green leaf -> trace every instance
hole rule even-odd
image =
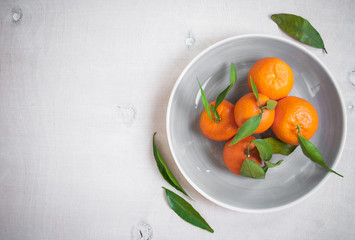
[[[251,81],[252,90],[259,104],[260,107],[259,97],[257,88],[254,82],[253,81],[251,75],[250,77],[250,83]]]
[[[325,48],[324,43],[320,35],[316,29],[311,25],[309,21],[299,16],[291,14],[273,14],[271,17],[272,19],[280,28],[282,30],[290,36],[299,41],[306,44],[314,47],[323,49],[327,53]]]
[[[262,116],[261,112],[253,117],[247,120],[239,129],[237,133],[230,144],[228,145],[231,146],[243,139],[253,134],[260,124]]]
[[[277,139],[271,137],[269,138],[263,139],[271,145],[273,154],[280,154],[288,156],[290,154],[295,150],[297,146],[288,144],[281,141]]]
[[[299,134],[298,133],[298,138],[302,151],[304,154],[306,156],[311,160],[321,166],[327,170],[336,174],[341,177],[343,177],[342,175],[334,171],[327,166],[320,153],[314,145],[309,141],[305,138]]]
[[[265,173],[262,167],[252,160],[248,159],[246,159],[243,163],[240,171],[241,175],[247,177],[258,179],[264,179],[265,177]]]
[[[254,143],[257,148],[258,151],[261,159],[265,161],[269,161],[271,159],[272,155],[272,148],[270,144],[262,139],[255,139],[251,142]]]
[[[234,85],[237,79],[237,75],[235,66],[232,62],[231,64],[231,68],[230,77],[230,84],[233,85]]]
[[[155,143],[155,137],[156,133],[154,133],[153,138],[153,151],[154,157],[156,161],[157,166],[161,174],[166,181],[172,186],[176,189],[184,194],[189,197],[189,196],[181,186],[176,179],[168,167],[161,155]]]
[[[268,161],[265,161],[265,167],[263,167],[263,169],[265,173],[267,172],[269,168],[271,168],[275,167],[279,165],[284,161],[282,160],[280,160],[276,163],[275,164]]]
[[[267,101],[267,105],[264,107],[269,110],[274,110],[277,104],[277,101],[273,100],[271,100],[271,99]]]
[[[226,96],[230,89],[230,85],[220,93],[217,98],[216,103],[215,103],[217,107],[221,104]]]
[[[210,109],[208,101],[206,96],[199,81],[198,82],[198,78],[197,80],[200,88],[201,94],[201,99],[207,113],[211,121],[215,121],[212,118]]]
[[[235,83],[237,79],[236,71],[235,66],[232,62],[231,64],[230,79],[230,85],[219,94],[216,100],[215,106],[216,108],[216,110],[221,103],[222,103],[225,98],[227,94],[233,86]]]
[[[265,165],[267,168],[271,168],[275,167],[279,165],[284,161],[282,160],[280,160],[276,163],[272,163],[268,161],[265,161]]]
[[[206,230],[212,233],[215,231],[208,225],[208,224],[202,216],[193,208],[191,204],[190,204],[178,195],[168,189],[164,188],[168,202],[173,211],[184,220],[188,222],[193,225]]]
[[[214,105],[212,103],[211,105],[210,108],[211,106],[211,111],[212,113],[215,117],[215,122],[219,122],[221,119]]]

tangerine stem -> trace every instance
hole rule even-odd
[[[221,119],[215,107],[215,105],[211,104],[210,107],[210,109],[213,115],[214,119],[212,119],[213,122],[218,123],[222,120]]]
[[[264,110],[262,110],[266,107],[261,106],[260,102],[259,104],[259,110],[260,108],[262,115],[264,112]]]
[[[298,125],[297,124],[298,134],[300,134],[301,127],[302,126]]]

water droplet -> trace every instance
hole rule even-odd
[[[132,240],[151,240],[153,236],[153,234],[152,229],[150,225],[144,222],[141,222],[133,226],[132,231]]]
[[[189,31],[188,35],[185,40],[185,44],[188,48],[189,49],[193,47],[195,42],[195,40],[192,36],[190,32]]]
[[[132,124],[133,124],[134,121],[136,117],[136,111],[134,106],[130,104],[119,104],[115,109],[115,114],[114,112],[115,118],[118,122],[118,123],[123,124],[128,126]]]
[[[22,9],[18,7],[16,7],[12,9],[12,14],[13,22],[15,22],[15,23],[20,21],[22,17],[23,13],[22,14]]]
[[[351,114],[353,112],[355,107],[354,106],[352,103],[349,103],[347,107],[348,110]]]
[[[355,70],[352,70],[348,72],[348,77],[347,75],[349,83],[354,87],[355,87]]]

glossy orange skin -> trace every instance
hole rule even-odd
[[[251,136],[248,137],[231,146],[228,146],[232,140],[228,141],[225,146],[223,152],[223,158],[226,165],[231,172],[235,174],[240,175],[240,170],[244,161],[247,157],[246,152],[249,142],[255,139],[255,137]],[[258,152],[255,148],[255,144],[251,143],[249,149],[251,150],[248,159],[250,159],[262,166],[260,157]]]
[[[312,137],[317,130],[318,126],[318,115],[314,107],[307,101],[299,97],[289,96],[279,101],[275,109],[275,119],[273,124],[271,128],[275,135],[282,141],[289,144],[295,145],[299,145],[298,138],[298,132],[297,125],[301,125],[301,136],[305,137],[308,141]]]
[[[248,78],[248,82],[250,90],[252,90],[250,82],[250,77],[251,77],[257,88],[259,92],[274,100],[278,100],[282,98],[287,96],[291,91],[293,87],[294,82],[294,78],[292,70],[285,62],[280,59],[273,57],[265,58],[259,60],[253,65],[249,71]]]
[[[234,118],[238,127],[241,127],[247,120],[256,115],[260,113],[259,105],[254,94],[252,93],[248,93],[238,100],[235,105],[234,112]],[[261,133],[265,131],[270,128],[274,120],[275,110],[270,110],[264,109],[264,113],[262,115],[261,123],[254,133]],[[269,99],[268,97],[264,95],[259,93],[259,100],[261,105],[264,106]]]
[[[217,111],[221,119],[221,121],[217,123],[211,121],[208,115],[206,110],[203,111],[200,118],[200,128],[203,134],[208,138],[217,141],[225,141],[231,139],[236,133],[238,129],[234,119],[234,105],[225,100],[218,106]],[[215,104],[215,100],[209,104]],[[212,116],[213,118],[213,114],[211,112]]]

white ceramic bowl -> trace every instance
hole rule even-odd
[[[224,207],[234,210],[249,212],[265,212],[280,209],[297,203],[322,185],[331,174],[304,157],[299,147],[289,156],[274,155],[272,161],[284,159],[283,163],[278,167],[269,170],[264,180],[251,179],[235,175],[228,170],[223,161],[222,150],[226,142],[216,142],[203,137],[199,127],[199,119],[203,109],[198,85],[196,76],[203,86],[209,101],[213,101],[222,90],[229,85],[230,62],[236,65],[238,78],[236,84],[227,96],[227,100],[234,104],[244,94],[250,92],[247,83],[247,75],[250,68],[258,59],[266,57],[277,57],[283,60],[292,68],[295,80],[293,89],[290,94],[304,98],[314,106],[319,116],[319,128],[311,140],[322,154],[329,167],[334,168],[339,160],[345,141],[346,123],[345,110],[338,86],[329,71],[319,59],[299,44],[277,37],[262,35],[244,35],[227,39],[217,43],[202,52],[187,66],[178,79],[173,90],[169,101],[167,113],[167,132],[169,144],[172,154],[182,174],[195,189],[208,199]]]

